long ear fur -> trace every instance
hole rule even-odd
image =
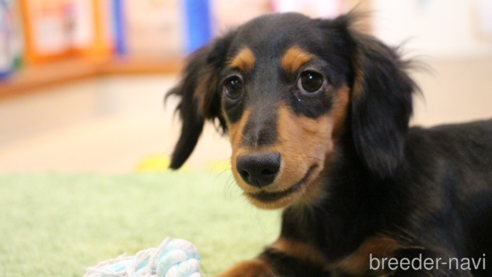
[[[373,173],[382,178],[391,176],[404,159],[404,148],[410,119],[413,110],[412,93],[419,89],[405,71],[408,62],[402,61],[394,49],[391,49],[372,37],[351,31],[351,36],[353,40],[353,73],[352,100],[352,132],[355,148],[362,161]]]
[[[404,158],[404,148],[410,119],[413,110],[412,95],[418,88],[406,72],[409,63],[400,59],[395,49],[391,49],[375,38],[355,31],[352,27],[361,16],[366,16],[353,11],[347,15],[341,16],[331,21],[325,21],[325,26],[329,26],[332,32],[344,38],[347,57],[351,62],[352,74],[348,81],[351,85],[351,102],[349,118],[349,128],[355,150],[361,161],[374,175],[380,178],[385,178],[391,176],[402,162]]]
[[[226,130],[226,124],[220,110],[220,93],[217,88],[218,86],[218,75],[226,60],[226,56],[229,44],[234,34],[230,33],[227,36],[197,50],[189,57],[188,64],[184,70],[181,82],[167,93],[166,98],[172,95],[182,98],[176,109],[182,121],[182,125],[181,134],[173,153],[170,166],[171,169],[179,169],[192,153],[202,132],[204,123],[206,119],[213,121],[217,120],[224,133]]]

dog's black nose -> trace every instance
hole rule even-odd
[[[257,187],[263,187],[268,185],[272,183],[276,176],[280,168],[280,155],[277,153],[270,153],[268,154],[251,154],[238,157],[237,160],[236,167],[237,171],[241,176],[244,181],[250,185]]]

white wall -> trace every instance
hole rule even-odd
[[[372,0],[371,4],[373,29],[374,35],[391,45],[397,45],[406,41],[405,49],[412,54],[429,56],[433,58],[463,58],[492,56],[492,31],[490,26],[492,19],[492,0]]]

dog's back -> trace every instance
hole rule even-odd
[[[465,184],[472,181],[475,183],[486,183],[492,187],[492,120],[486,120],[460,124],[442,125],[426,129],[415,127],[410,130],[408,143],[409,145],[408,149],[418,149],[421,151],[427,151],[433,154],[433,159],[438,159],[440,163],[444,163],[447,168],[452,169],[463,178]],[[413,145],[416,143],[422,143],[425,145]]]
[[[413,183],[421,183],[426,192],[421,195],[420,201],[433,204],[427,206],[426,211],[427,215],[425,220],[440,225],[442,231],[450,234],[456,247],[455,252],[456,256],[478,259],[482,258],[486,264],[485,271],[476,271],[477,276],[489,276],[492,264],[489,258],[492,254],[492,119],[461,124],[442,125],[426,129],[415,127],[410,129],[407,150],[407,161],[411,171],[419,175]],[[430,226],[423,223],[421,226]],[[430,211],[429,207],[434,207]],[[439,244],[444,243],[435,241]]]

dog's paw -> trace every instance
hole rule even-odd
[[[269,264],[264,261],[257,259],[253,260],[250,260],[238,263],[224,272],[220,274],[214,277],[274,277],[276,276],[273,272]]]

